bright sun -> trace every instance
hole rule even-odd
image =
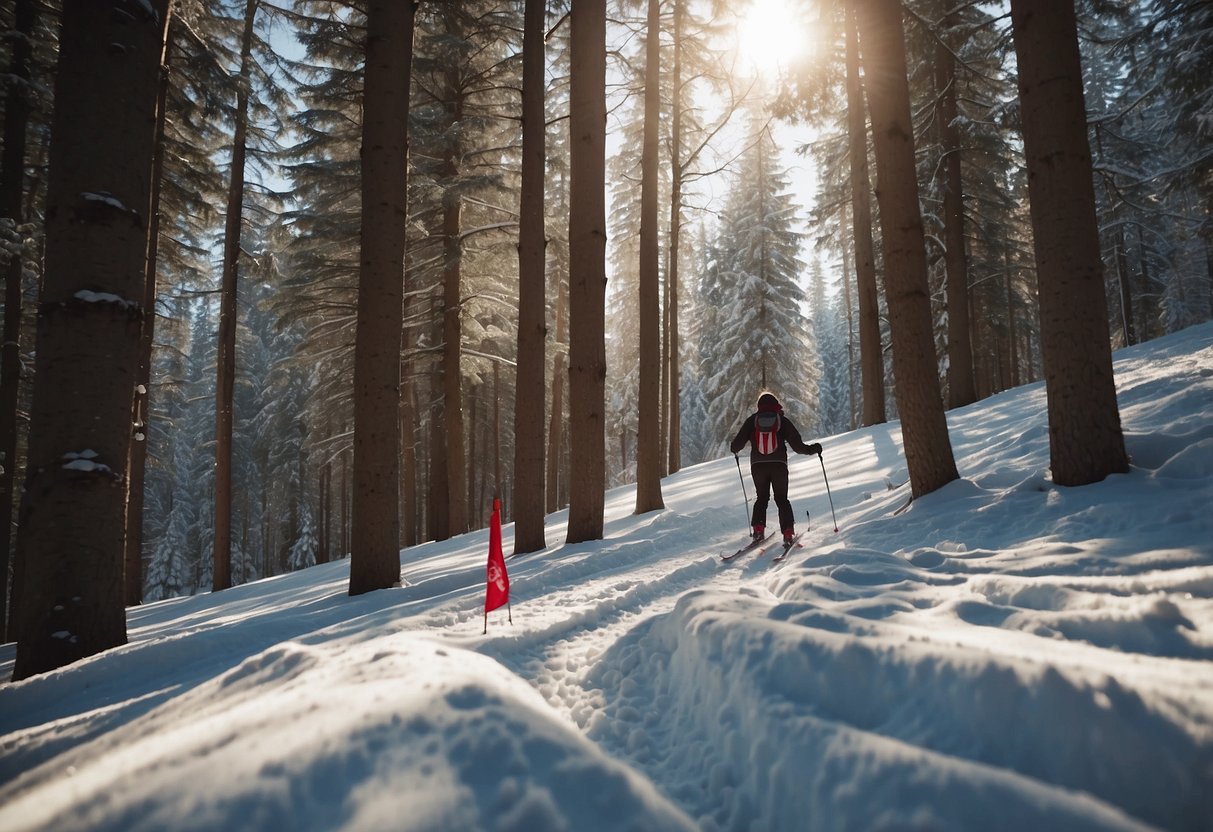
[[[755,72],[767,76],[775,75],[809,50],[808,35],[803,18],[799,15],[800,5],[792,0],[752,0],[737,23],[738,48],[741,60],[753,66]]]

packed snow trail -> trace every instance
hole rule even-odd
[[[596,693],[584,689],[584,679],[604,646],[621,639],[644,619],[672,611],[678,598],[691,589],[710,586],[737,590],[747,570],[741,563],[722,564],[718,554],[739,537],[735,522],[722,521],[718,510],[705,510],[691,516],[679,516],[667,511],[654,512],[637,519],[628,532],[591,547],[588,554],[579,557],[576,546],[563,547],[559,559],[549,559],[550,553],[533,553],[507,560],[516,605],[515,626],[504,624],[500,611],[492,614],[489,640],[481,641],[476,633],[456,640],[494,657],[533,684],[555,708],[584,730],[599,704]],[[697,541],[692,551],[678,545],[677,534],[689,522],[704,530],[716,523],[721,530],[705,545]],[[528,587],[534,584],[549,589],[541,597],[527,598]],[[770,554],[750,562],[749,570],[770,566]],[[450,613],[438,610],[431,615],[439,625],[451,622]],[[478,622],[479,610],[456,614],[458,619]]]

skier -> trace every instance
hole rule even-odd
[[[757,411],[749,416],[730,445],[730,449],[736,457],[748,441],[751,445],[751,474],[756,493],[752,516],[752,536],[756,541],[765,538],[766,514],[772,488],[778,509],[780,526],[785,544],[789,545],[795,536],[793,509],[787,496],[789,479],[787,461],[787,449],[789,445],[799,454],[821,454],[822,448],[819,443],[805,444],[797,428],[782,412],[782,406],[774,394],[764,391],[757,400]]]

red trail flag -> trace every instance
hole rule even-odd
[[[487,613],[504,605],[509,605],[509,580],[503,555],[500,510],[500,499],[494,499],[492,516],[490,523],[489,546],[487,569],[487,581],[485,605],[485,632],[487,632]],[[512,613],[509,618],[512,624]]]

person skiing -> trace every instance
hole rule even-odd
[[[748,441],[751,445],[751,474],[756,494],[751,520],[753,538],[759,540],[765,537],[766,515],[772,489],[778,510],[780,527],[786,545],[795,537],[793,509],[787,495],[789,478],[787,446],[801,454],[821,454],[822,448],[819,443],[805,444],[796,426],[783,413],[782,405],[772,392],[762,392],[757,401],[757,410],[747,418],[729,447],[736,457]]]

